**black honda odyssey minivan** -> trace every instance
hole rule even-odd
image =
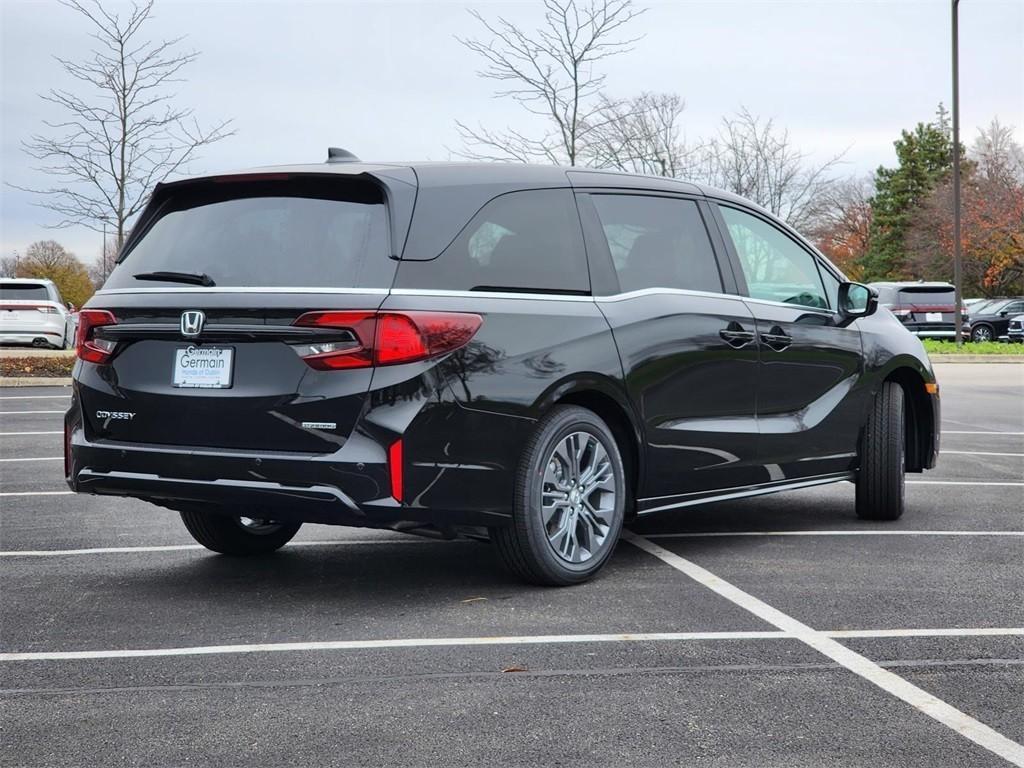
[[[933,468],[939,444],[939,390],[923,347],[865,286],[849,282],[798,233],[743,198],[681,181],[579,169],[495,164],[365,163],[333,150],[327,163],[257,170],[158,184],[106,284],[80,313],[73,400],[65,422],[65,478],[75,492],[135,497],[177,511],[197,542],[228,555],[266,554],[289,542],[303,522],[379,528],[437,536],[489,538],[502,561],[518,576],[540,584],[571,585],[593,576],[610,557],[625,522],[653,512],[847,480],[856,483],[856,512],[862,518],[891,521],[903,513],[904,473]]]

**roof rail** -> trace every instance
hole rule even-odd
[[[327,163],[360,162],[359,158],[347,150],[337,147],[328,147],[328,154]]]

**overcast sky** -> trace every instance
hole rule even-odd
[[[238,135],[207,149],[190,170],[197,173],[286,162],[322,161],[328,145],[344,146],[365,159],[446,159],[460,143],[453,124],[456,118],[499,128],[529,124],[513,102],[492,98],[492,84],[474,75],[479,62],[453,38],[479,33],[463,2],[281,2],[159,0],[149,34],[155,37],[187,36],[186,44],[201,52],[178,96],[205,123],[233,117]],[[609,92],[624,96],[644,90],[677,92],[687,100],[683,123],[690,139],[711,133],[721,116],[743,106],[788,128],[800,147],[823,158],[849,148],[844,172],[865,174],[894,160],[892,143],[901,129],[932,118],[938,101],[950,102],[950,22],[948,0],[870,2],[837,0],[806,2],[638,2],[650,9],[632,24],[631,33],[644,36],[632,52],[607,61]],[[0,0],[2,67],[2,175],[4,182],[27,186],[47,184],[20,150],[20,142],[42,128],[41,121],[56,114],[36,95],[50,88],[72,86],[52,56],[82,58],[91,46],[85,20],[52,0]],[[1024,0],[963,0],[960,10],[962,131],[967,144],[994,115],[1016,127],[1019,141],[1024,127]],[[80,228],[50,230],[54,215],[32,205],[32,197],[4,185],[0,213],[0,253],[6,256],[38,239],[54,237],[89,262],[100,252],[100,237]],[[524,25],[533,25],[542,17],[539,2],[471,4],[487,16],[501,14]]]

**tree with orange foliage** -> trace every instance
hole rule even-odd
[[[993,120],[992,126],[982,132],[972,148],[971,159],[962,182],[961,231],[965,292],[991,296],[1024,294],[1024,155],[1019,144],[1013,141],[1010,129]],[[907,235],[907,268],[915,279],[951,279],[953,271],[952,206],[952,187],[948,180],[936,187],[912,215]]]

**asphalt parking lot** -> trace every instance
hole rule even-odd
[[[216,556],[194,545],[175,514],[137,501],[70,495],[63,484],[60,429],[68,391],[55,388],[0,389],[0,693],[3,707],[0,764],[7,766],[477,765],[924,766],[1024,766],[1024,364],[937,365],[943,396],[943,453],[936,471],[908,477],[908,511],[897,524],[862,523],[853,516],[853,487],[845,484],[699,508],[642,520],[597,580],[573,589],[527,588],[501,571],[486,544],[438,542],[372,531],[306,525],[294,543],[272,557],[243,561]]]

